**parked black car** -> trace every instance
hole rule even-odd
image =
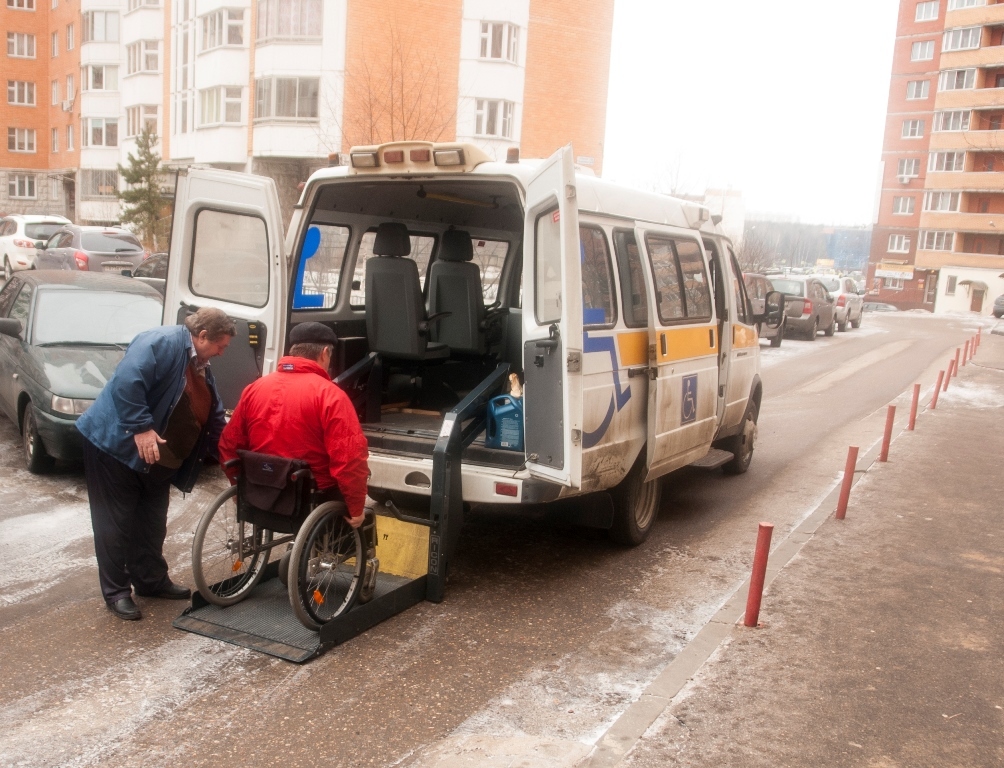
[[[123,228],[93,226],[65,225],[50,237],[43,249],[39,249],[36,255],[35,264],[36,269],[57,269],[75,271],[107,272],[117,274],[132,273],[149,255],[134,234]]]
[[[163,310],[162,298],[155,289],[124,276],[75,272],[33,271],[17,272],[0,292],[0,409],[20,429],[26,465],[31,472],[43,472],[57,459],[74,461],[81,459],[82,440],[73,423],[96,398],[122,358],[127,345],[137,333],[160,324]]]

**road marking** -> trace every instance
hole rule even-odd
[[[836,370],[827,373],[799,387],[797,391],[809,393],[820,393],[830,388],[836,384],[871,366],[881,362],[902,352],[911,347],[917,339],[906,339],[883,345],[843,365]]]

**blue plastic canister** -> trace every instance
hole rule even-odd
[[[491,448],[523,451],[524,447],[523,420],[523,408],[522,399],[507,395],[500,395],[489,401],[487,411],[486,437],[485,442],[486,446]]]

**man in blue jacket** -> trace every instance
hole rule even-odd
[[[233,322],[220,309],[202,308],[186,318],[184,325],[159,327],[136,335],[110,381],[76,424],[84,439],[84,462],[101,590],[109,610],[122,619],[137,620],[142,617],[132,598],[133,587],[139,596],[187,600],[191,590],[171,582],[163,552],[171,484],[188,493],[193,487],[202,461],[209,452],[215,456],[218,440],[225,424],[223,407],[208,363],[212,357],[221,355],[237,332]]]

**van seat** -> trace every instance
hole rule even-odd
[[[443,233],[438,256],[430,268],[429,279],[429,314],[447,313],[432,330],[432,340],[448,345],[452,352],[470,355],[483,355],[487,352],[484,328],[485,310],[480,269],[473,261],[473,246],[470,234],[465,231],[452,229]]]

